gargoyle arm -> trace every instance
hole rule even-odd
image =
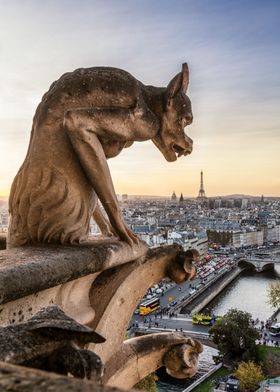
[[[110,236],[114,234],[117,235],[112,227],[110,223],[106,218],[103,213],[99,204],[98,202],[93,213],[93,218],[95,221],[100,230],[103,235]]]
[[[123,142],[137,140],[146,140],[151,138],[158,130],[158,125],[156,117],[149,111],[144,111],[136,106],[136,109],[110,108],[85,108],[69,110],[65,113],[64,124],[65,129],[78,156],[81,164],[92,186],[103,206],[109,218],[111,225],[121,240],[128,242],[131,245],[139,242],[138,237],[130,231],[124,222],[115,192],[105,154],[101,143],[102,137],[109,138],[118,142]]]

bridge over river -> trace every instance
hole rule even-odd
[[[251,254],[243,256],[240,256],[238,260],[238,264],[240,267],[244,267],[253,266],[257,272],[261,272],[265,269],[274,267],[275,263],[280,265],[280,252],[278,248],[277,251],[263,252],[255,252]]]

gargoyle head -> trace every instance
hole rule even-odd
[[[186,338],[186,343],[175,346],[168,351],[165,355],[163,359],[163,363],[166,368],[166,372],[170,375],[175,378],[181,379],[190,378],[194,376],[198,369],[198,365],[199,355],[203,350],[203,345],[198,341],[189,337]]]
[[[180,284],[188,280],[193,280],[196,275],[196,269],[194,263],[199,261],[199,253],[194,249],[190,250],[178,252],[175,258],[172,262],[167,265],[166,270],[166,275],[177,284]]]
[[[189,72],[187,63],[182,64],[182,71],[172,79],[166,89],[164,97],[164,103],[165,107],[163,112],[161,126],[159,131],[156,136],[152,139],[153,142],[161,152],[168,162],[176,161],[179,156],[191,154],[193,142],[184,132],[184,128],[188,125],[192,123],[193,118],[190,99],[185,94],[187,90],[189,82]]]

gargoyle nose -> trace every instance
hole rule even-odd
[[[193,148],[193,140],[185,134],[185,140],[187,144],[186,152],[187,150],[189,154],[192,152]]]

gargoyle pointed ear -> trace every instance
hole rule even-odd
[[[181,87],[183,92],[186,93],[189,83],[189,70],[188,65],[187,63],[183,63],[182,66],[182,87]]]
[[[175,76],[169,83],[166,90],[167,102],[175,96],[180,90],[184,93],[186,93],[189,83],[189,71],[187,63],[183,63],[182,66],[182,71]]]

